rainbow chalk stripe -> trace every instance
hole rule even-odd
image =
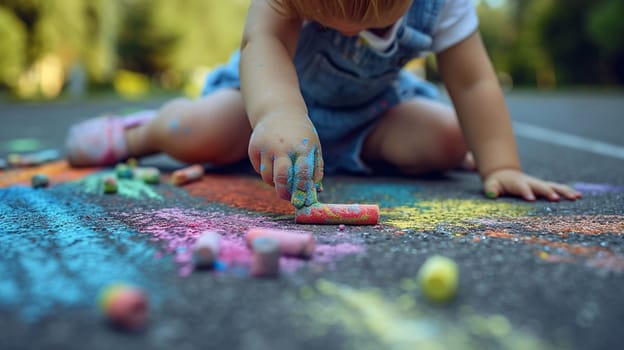
[[[144,327],[147,322],[148,306],[148,302],[146,294],[139,288],[131,285],[119,283],[109,285],[101,290],[98,300],[98,306],[103,315],[115,326],[128,330],[138,330]]]
[[[200,164],[196,164],[189,167],[177,170],[173,173],[171,177],[171,181],[174,185],[179,186],[183,185],[190,182],[198,180],[202,178],[204,174],[204,169]]]
[[[366,204],[332,204],[316,203],[314,205],[297,209],[295,215],[295,223],[300,224],[337,224],[360,225],[376,225],[379,221],[379,209],[378,205]]]
[[[253,248],[253,243],[256,238],[263,237],[267,237],[276,240],[279,246],[279,250],[281,254],[286,255],[299,257],[307,259],[311,258],[314,252],[315,244],[314,238],[311,234],[307,233],[265,228],[250,228],[246,234],[245,238],[248,245]]]

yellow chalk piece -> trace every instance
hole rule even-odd
[[[429,299],[436,302],[443,303],[450,301],[456,295],[459,275],[459,270],[457,264],[452,260],[446,257],[437,255],[428,258],[420,269],[418,275],[419,284],[424,295]]]
[[[544,260],[548,259],[549,255],[549,254],[543,251],[542,250],[539,254],[539,257]]]

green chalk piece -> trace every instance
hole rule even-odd
[[[35,174],[31,179],[32,187],[35,188],[43,188],[48,186],[49,184],[49,179],[47,175],[43,174]]]
[[[420,269],[418,275],[419,284],[423,293],[429,300],[440,303],[444,303],[448,302],[454,298],[457,291],[459,272],[457,264],[452,260],[446,257],[436,255],[428,258]]]
[[[117,193],[118,189],[118,187],[117,180],[112,176],[108,176],[103,179],[103,183],[104,193],[112,194],[113,193]]]
[[[486,196],[491,199],[493,199],[497,198],[497,196],[495,192],[490,191],[486,193]]]
[[[132,168],[125,164],[121,163],[120,163],[115,166],[115,172],[118,178],[125,179],[129,179],[133,177],[133,173]]]

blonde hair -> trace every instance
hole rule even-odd
[[[347,19],[353,22],[362,23],[378,22],[386,17],[391,17],[398,18],[406,11],[411,1],[407,0],[270,0],[271,4],[278,12],[287,17],[297,17],[302,19],[322,22],[331,19]]]

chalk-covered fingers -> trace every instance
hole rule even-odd
[[[318,202],[317,197],[317,185],[320,181],[318,175],[320,171],[322,178],[322,170],[319,169],[321,163],[319,147],[315,144],[310,147],[306,147],[307,140],[303,141],[303,152],[295,154],[293,158],[294,164],[293,172],[294,178],[292,192],[291,202],[295,207],[300,208],[304,206],[309,206]]]

